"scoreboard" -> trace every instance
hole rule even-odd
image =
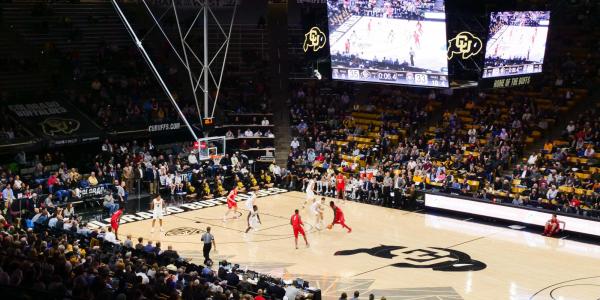
[[[343,68],[332,66],[332,74],[333,78],[344,80],[374,82],[394,84],[405,84],[421,86],[438,87],[448,87],[448,75],[432,74],[423,72],[403,71],[378,70],[374,69]]]

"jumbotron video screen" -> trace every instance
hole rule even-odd
[[[327,0],[331,62],[333,79],[438,87],[448,87],[448,73],[445,6],[443,0],[396,0],[392,1],[376,0],[359,1],[355,0]]]
[[[484,62],[483,78],[488,78],[519,75],[525,74],[538,73],[542,72],[547,38],[550,19],[550,11],[513,11],[509,12],[491,12],[489,31]]]

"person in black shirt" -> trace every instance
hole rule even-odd
[[[166,250],[162,253],[162,257],[166,260],[170,262],[174,261],[180,258],[177,252],[173,250],[171,245],[169,245],[167,250]]]
[[[240,280],[239,281],[239,276],[235,273],[236,269],[237,268],[233,268],[231,272],[227,273],[224,279],[227,280],[227,285],[230,286],[237,286]]]

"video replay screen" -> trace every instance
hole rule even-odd
[[[396,0],[392,1],[376,0],[327,0],[329,36],[332,72],[332,78],[335,79],[433,87],[448,87],[448,73],[445,6],[443,0]]]
[[[511,12],[492,12],[490,18],[490,22],[488,39],[486,45],[486,51],[484,61],[484,65],[483,78],[488,78],[538,73],[542,72],[550,17],[550,11],[513,11]]]

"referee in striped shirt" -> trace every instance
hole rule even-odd
[[[212,262],[209,256],[209,255],[212,248],[213,246],[216,252],[216,246],[214,236],[210,233],[211,229],[210,225],[209,227],[206,228],[206,232],[201,236],[201,241],[203,241],[203,255],[205,259],[204,262],[205,266],[210,260],[211,264]]]

